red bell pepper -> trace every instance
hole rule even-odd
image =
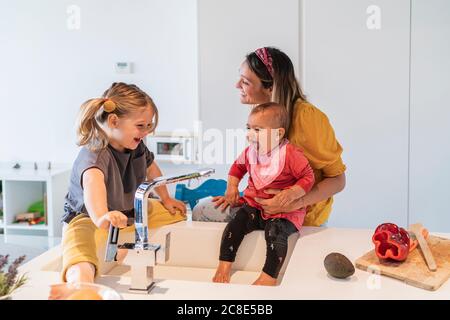
[[[398,261],[405,261],[410,251],[411,240],[410,239],[409,234],[404,228],[400,228],[396,225],[392,223],[385,223],[378,226],[373,234],[372,241],[375,245],[375,252],[377,256],[381,259],[390,259]]]

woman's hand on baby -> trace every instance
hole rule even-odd
[[[162,200],[162,203],[165,208],[172,214],[176,214],[177,211],[181,213],[182,215],[186,215],[186,206],[184,202],[180,201],[170,197],[169,197],[166,199]]]
[[[271,189],[266,190],[265,193],[269,194],[273,194],[276,195],[272,198],[276,198],[276,201],[278,201],[280,207],[286,207],[294,201],[305,195],[305,191],[300,186],[296,185],[289,188],[283,190]]]
[[[270,214],[275,214],[287,212],[299,209],[297,206],[293,207],[294,202],[305,195],[305,191],[299,186],[295,186],[284,190],[274,189],[270,189],[263,191],[267,194],[272,194],[276,195],[270,199],[254,198],[263,208],[265,213]]]
[[[109,211],[99,219],[96,223],[99,228],[107,229],[111,223],[114,227],[122,228],[126,228],[128,219],[126,215],[119,211]]]

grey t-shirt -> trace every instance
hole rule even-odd
[[[69,223],[76,215],[87,212],[84,202],[82,180],[82,176],[85,171],[91,168],[98,168],[103,172],[107,195],[107,203],[109,211],[116,210],[121,211],[130,216],[133,212],[135,192],[140,184],[146,180],[146,170],[152,163],[154,159],[153,153],[149,151],[145,144],[142,141],[135,150],[127,150],[123,152],[118,151],[109,145],[107,148],[94,152],[85,147],[81,149],[73,165],[68,192],[65,199],[64,209],[65,213],[62,218],[63,222]]]

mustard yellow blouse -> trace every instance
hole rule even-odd
[[[303,149],[304,154],[309,161],[315,175],[315,185],[327,177],[334,177],[340,175],[345,172],[346,168],[342,160],[341,156],[343,149],[336,139],[334,131],[326,115],[317,108],[308,102],[298,99],[294,107],[293,116],[288,136],[291,143]],[[330,198],[307,207],[307,214],[304,221],[304,225],[309,226],[320,226],[328,220],[332,208],[333,198]]]

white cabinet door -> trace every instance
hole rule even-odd
[[[410,180],[410,222],[421,222],[432,231],[450,232],[450,99],[450,2],[446,0],[412,0],[411,96],[411,151]]]
[[[328,225],[344,227],[374,227],[380,223],[389,221],[405,226],[407,221],[409,77],[409,44],[410,0],[383,1],[341,0],[305,0],[304,5],[305,28],[303,32],[305,48],[304,54],[306,70],[304,87],[310,101],[327,114],[344,149],[343,157],[347,168],[347,184],[345,190],[335,197],[335,203]]]

